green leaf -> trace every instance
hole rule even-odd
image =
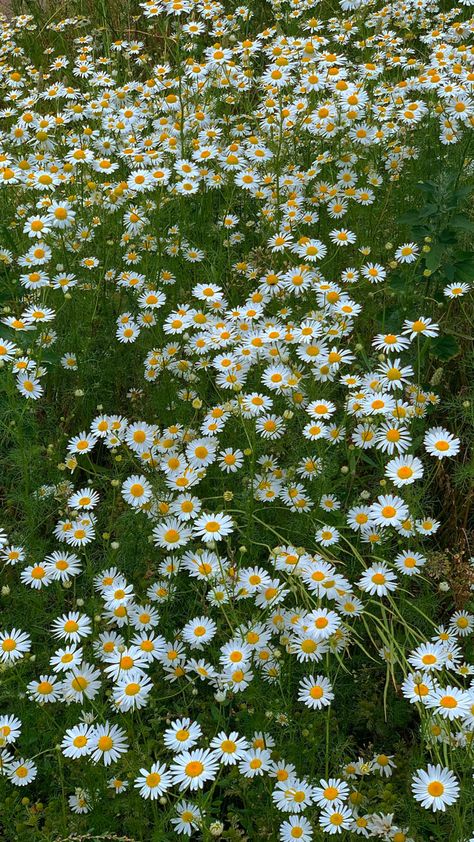
[[[449,226],[457,229],[466,231],[470,232],[474,232],[474,222],[467,217],[461,214],[456,214],[449,222]]]
[[[397,292],[404,292],[406,288],[407,284],[407,278],[401,274],[396,272],[391,275],[389,284],[391,289]]]
[[[426,254],[425,259],[426,268],[432,272],[436,271],[439,267],[444,251],[444,246],[436,242],[431,248],[430,252]]]
[[[447,361],[457,356],[461,350],[455,338],[451,335],[447,335],[439,336],[432,341],[430,350],[432,355],[440,360]]]
[[[414,225],[420,222],[422,217],[420,211],[408,211],[400,216],[398,220],[400,224],[407,225]]]

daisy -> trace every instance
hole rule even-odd
[[[165,549],[174,549],[186,545],[191,537],[191,529],[184,526],[177,518],[169,518],[161,524],[153,529],[153,536],[155,540],[155,544]]]
[[[395,254],[395,258],[399,263],[406,264],[412,263],[416,260],[419,253],[419,248],[416,243],[406,243],[402,245],[396,250]]]
[[[21,582],[37,590],[41,588],[49,585],[53,578],[51,572],[46,565],[36,564],[37,565],[28,566],[21,572],[20,577]]]
[[[401,351],[409,347],[410,341],[404,336],[393,334],[377,334],[373,339],[372,344],[377,350],[381,350],[385,353],[389,353],[392,351]]]
[[[329,610],[325,608],[321,608],[313,611],[302,618],[299,623],[303,630],[309,632],[314,638],[317,641],[323,640],[331,636],[337,630],[341,623],[339,615],[334,611]]]
[[[310,842],[313,838],[313,832],[312,827],[308,820],[303,816],[292,816],[280,825],[279,836],[280,842],[293,842],[293,840],[297,839],[301,842]]]
[[[313,803],[312,792],[312,788],[305,781],[292,777],[288,781],[282,782],[278,782],[273,793],[273,800],[279,810],[286,812],[299,813]]]
[[[315,535],[315,540],[323,546],[326,547],[339,542],[340,534],[338,530],[328,525],[324,525],[321,529],[319,529]]]
[[[392,495],[380,495],[375,503],[372,504],[370,508],[372,521],[376,524],[382,526],[388,526],[398,524],[407,518],[409,513],[408,508],[404,501],[399,497]]]
[[[401,487],[408,484],[411,484],[423,476],[423,468],[421,460],[416,457],[408,455],[404,457],[397,457],[389,461],[385,467],[385,475],[393,482],[396,487]]]
[[[353,815],[351,811],[348,807],[343,806],[341,802],[338,802],[331,807],[326,807],[322,812],[320,816],[320,827],[327,833],[331,835],[339,834],[346,830],[350,829],[353,819]]]
[[[222,471],[226,473],[234,473],[242,466],[244,459],[243,452],[239,449],[227,448],[224,450],[219,452],[219,466]]]
[[[36,400],[42,396],[44,390],[38,378],[25,372],[19,374],[17,380],[17,387],[21,394],[26,398]]]
[[[201,649],[213,638],[218,628],[212,619],[201,616],[189,621],[182,629],[182,636],[184,640],[190,644],[192,648]]]
[[[163,737],[165,746],[172,751],[177,751],[181,752],[192,748],[202,735],[202,730],[199,724],[191,721],[189,718],[175,720],[169,728],[164,731]]]
[[[57,676],[41,675],[39,679],[30,682],[26,688],[29,698],[42,704],[57,701],[61,696],[60,688],[57,683]]]
[[[237,640],[232,640],[221,647],[220,663],[224,665],[225,668],[232,667],[236,665],[244,665],[248,664],[252,656],[252,646],[247,642],[250,632],[246,635],[245,642],[241,642]],[[260,635],[256,634],[257,639],[254,644],[254,646],[258,645],[258,640]],[[250,637],[253,641],[253,636]]]
[[[466,611],[457,611],[451,618],[449,624],[456,634],[463,637],[468,636],[474,630],[474,616]]]
[[[409,663],[417,670],[438,671],[444,667],[447,658],[445,648],[441,643],[425,643],[415,649],[410,654],[408,658]]]
[[[19,758],[6,765],[5,771],[9,779],[14,785],[22,787],[28,784],[36,778],[37,772],[37,768],[33,761],[22,758]]]
[[[239,763],[239,771],[244,777],[249,778],[260,776],[269,771],[271,759],[271,750],[258,748],[246,751]]]
[[[223,730],[214,737],[210,743],[210,747],[215,751],[223,765],[234,765],[244,757],[245,753],[249,750],[249,746],[247,740],[239,736],[237,732],[231,732],[227,735]]]
[[[135,778],[134,785],[139,791],[141,796],[146,799],[155,800],[168,790],[171,785],[171,775],[167,770],[165,764],[160,764],[156,762],[151,765],[149,770],[141,768],[139,777]]]
[[[89,452],[94,446],[97,440],[95,435],[83,431],[79,435],[74,437],[69,441],[67,449],[69,453],[82,453]]]
[[[151,680],[140,671],[130,671],[126,676],[119,676],[117,683],[113,690],[113,696],[114,702],[120,712],[125,712],[129,710],[137,710],[143,708],[148,702],[148,697],[153,687]]]
[[[67,672],[61,685],[61,693],[68,702],[74,701],[78,702],[82,702],[86,699],[93,699],[98,693],[101,686],[101,673],[91,665],[86,663],[82,663]]]
[[[186,801],[180,801],[176,806],[177,817],[171,818],[171,823],[178,834],[183,834],[190,836],[200,826],[205,814],[203,810],[193,803]]]
[[[218,757],[217,752],[206,749],[196,749],[192,751],[185,751],[175,756],[175,762],[171,765],[170,770],[173,785],[177,785],[184,788],[188,788],[192,790],[202,789],[206,782],[215,779],[218,771]]]
[[[67,581],[73,576],[78,575],[81,571],[82,565],[79,559],[76,555],[69,553],[63,553],[56,551],[48,555],[44,560],[45,568],[53,580],[63,582]]]
[[[339,779],[332,779],[326,780],[320,780],[319,786],[314,787],[313,793],[315,802],[320,806],[325,807],[330,805],[337,801],[340,802],[346,800],[349,794],[349,787],[347,783]]]
[[[425,434],[424,439],[425,450],[431,455],[441,460],[445,457],[450,457],[455,455],[459,452],[460,446],[460,439],[455,437],[448,431],[441,427],[430,428]]]
[[[150,500],[152,495],[152,487],[143,475],[132,475],[125,480],[122,484],[122,495],[126,502],[134,508],[138,508],[142,506]]]
[[[194,524],[194,534],[202,539],[206,543],[221,539],[232,533],[233,529],[233,522],[231,517],[221,512],[214,514],[204,514],[197,518]]]
[[[92,732],[91,726],[86,723],[81,723],[66,730],[65,735],[61,743],[61,749],[64,756],[74,759],[89,755],[91,743],[90,737]]]
[[[103,725],[98,725],[93,728],[90,735],[91,743],[90,755],[95,762],[102,761],[106,766],[115,761],[123,754],[128,751],[128,746],[125,731],[116,725],[111,725],[107,722]]]
[[[393,756],[388,756],[385,754],[375,755],[372,762],[375,769],[380,773],[381,777],[391,777],[393,773],[392,770],[396,768],[396,765],[393,760]]]
[[[439,331],[439,326],[431,321],[433,319],[422,316],[415,320],[416,321],[405,320],[403,324],[403,334],[408,335],[411,341],[412,340],[421,335],[429,337],[434,337],[438,335]]]
[[[90,636],[92,628],[89,617],[78,612],[70,612],[56,619],[52,625],[52,630],[54,637],[74,642],[78,642],[81,638]]]
[[[12,715],[4,715],[0,717],[0,745],[2,746],[14,743],[19,736],[20,736],[22,724],[18,718]]]
[[[442,717],[451,721],[457,718],[464,717],[469,713],[471,701],[470,696],[465,692],[455,687],[449,685],[445,688],[439,687],[435,688],[431,691],[426,700],[426,707],[435,709],[435,712]]]
[[[434,811],[445,811],[446,807],[456,802],[459,796],[459,785],[456,777],[451,770],[440,765],[433,766],[429,763],[427,771],[420,769],[413,775],[412,782],[412,790],[414,798],[426,809],[431,809]]]
[[[450,284],[444,288],[443,292],[446,297],[450,299],[454,299],[463,296],[469,292],[470,288],[470,284],[466,283],[455,282]]]
[[[19,629],[13,628],[10,632],[6,631],[0,632],[0,663],[13,662],[22,658],[25,654],[29,652],[31,648],[31,640],[28,634]]]
[[[298,700],[303,702],[309,708],[319,710],[330,705],[335,696],[332,690],[332,686],[328,679],[321,675],[309,676],[299,681]]]
[[[385,564],[377,564],[368,568],[364,573],[358,583],[358,586],[365,592],[371,595],[384,596],[397,589],[397,579],[394,573],[388,569]]]
[[[413,575],[418,573],[420,569],[426,562],[426,558],[421,554],[417,552],[407,550],[395,556],[394,565],[398,570],[406,575]]]

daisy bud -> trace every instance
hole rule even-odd
[[[341,467],[341,473],[345,475],[349,473],[349,467],[345,465]]]
[[[1,592],[2,596],[7,596],[10,594],[10,590],[9,586],[5,585],[3,587],[2,585]]]
[[[119,542],[115,541],[113,541],[110,546],[113,550],[117,550],[119,548],[120,544]]]
[[[217,691],[214,695],[215,700],[219,703],[221,703],[225,701],[226,697],[226,692],[221,690]]]
[[[120,485],[120,481],[117,479],[112,479],[111,482],[112,487],[118,487]]]
[[[442,592],[448,592],[450,589],[449,583],[445,581],[439,583],[439,590]]]
[[[107,541],[110,540],[110,533],[106,532],[105,531],[102,535],[102,539]]]
[[[80,397],[84,396],[84,392],[82,389],[79,389],[75,390],[74,394],[76,397]]]
[[[223,495],[223,498],[225,502],[229,502],[233,500],[234,496],[234,495],[232,491],[225,491]]]
[[[82,607],[84,604],[84,600],[81,598],[79,598],[76,600],[76,604],[78,607]]]

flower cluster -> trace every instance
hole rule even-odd
[[[5,575],[4,596],[20,593],[20,611],[12,595],[0,628],[0,666],[9,704],[0,717],[0,775],[8,785],[39,787],[52,762],[68,770],[68,805],[76,815],[99,811],[107,796],[159,802],[163,836],[211,832],[224,800],[266,798],[271,830],[282,842],[342,834],[406,842],[431,838],[433,824],[411,831],[409,811],[388,802],[384,788],[394,774],[425,810],[443,812],[461,799],[474,732],[474,668],[469,661],[474,615],[466,605],[444,605],[432,617],[423,600],[430,591],[431,544],[444,520],[428,489],[462,450],[462,441],[445,418],[436,373],[427,375],[430,350],[443,336],[445,315],[462,306],[472,284],[448,276],[437,299],[427,294],[391,308],[393,273],[404,273],[413,286],[430,250],[429,238],[384,243],[384,209],[419,163],[428,130],[446,157],[474,128],[472,20],[465,2],[448,10],[433,0],[390,2],[341,0],[335,17],[306,0],[271,0],[271,26],[257,3],[239,6],[216,0],[150,0],[137,6],[135,22],[144,39],[104,43],[80,15],[48,24],[44,66],[37,68],[26,47],[41,32],[30,14],[1,21],[0,199],[4,220],[0,256],[7,294],[1,322],[0,361],[3,390],[22,421],[53,413],[56,427],[46,451],[62,461],[28,492],[39,518],[11,523],[0,535],[0,557]],[[385,718],[391,693],[417,733],[417,761],[399,763],[393,748],[358,738],[340,718],[357,696],[361,659],[383,697]],[[32,714],[52,731],[52,744],[30,751]],[[342,727],[349,736],[333,759],[330,746]]]

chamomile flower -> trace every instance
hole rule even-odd
[[[182,752],[175,757],[175,761],[171,764],[170,771],[173,785],[176,785],[183,789],[189,788],[192,791],[203,788],[206,782],[214,780],[217,774],[218,768],[218,757],[217,752],[206,749],[193,749],[195,750]]]
[[[221,540],[233,532],[233,522],[231,517],[221,512],[218,513],[204,514],[198,517],[194,523],[194,534],[199,537],[206,543],[217,540]]]
[[[312,676],[306,677],[299,683],[298,700],[303,702],[309,708],[319,710],[330,705],[334,698],[334,694],[332,690],[332,686],[328,679],[321,675],[317,675],[316,677]]]
[[[397,587],[397,578],[393,572],[384,564],[377,564],[368,568],[363,574],[358,583],[359,588],[370,595],[384,596],[391,592],[395,591]]]
[[[0,663],[14,662],[24,657],[31,649],[31,639],[27,633],[15,628],[10,631],[0,631]]]
[[[162,796],[171,786],[171,775],[167,770],[166,765],[156,762],[151,765],[149,769],[141,768],[139,776],[135,778],[134,785],[139,791],[140,795],[144,798],[154,800]]]
[[[16,786],[22,787],[32,782],[37,777],[37,766],[32,760],[28,760],[21,757],[7,764],[5,768],[6,774],[11,782]]]
[[[459,796],[459,784],[457,779],[451,770],[438,764],[435,766],[428,764],[427,770],[420,769],[413,775],[412,782],[412,790],[414,798],[426,809],[430,809],[434,812],[439,811],[445,812],[446,808],[456,802]]]
[[[90,754],[91,758],[96,762],[101,762],[106,766],[115,761],[123,754],[127,752],[128,748],[125,731],[116,725],[111,725],[107,722],[102,725],[93,726],[90,736],[91,741]]]
[[[424,439],[425,450],[432,456],[436,457],[440,460],[446,457],[451,457],[456,455],[460,449],[460,439],[454,436],[442,427],[430,428],[425,434]]]
[[[403,457],[397,457],[389,461],[385,467],[385,476],[392,481],[396,487],[402,487],[405,485],[411,484],[423,476],[423,468],[421,460],[416,457],[406,455]]]

